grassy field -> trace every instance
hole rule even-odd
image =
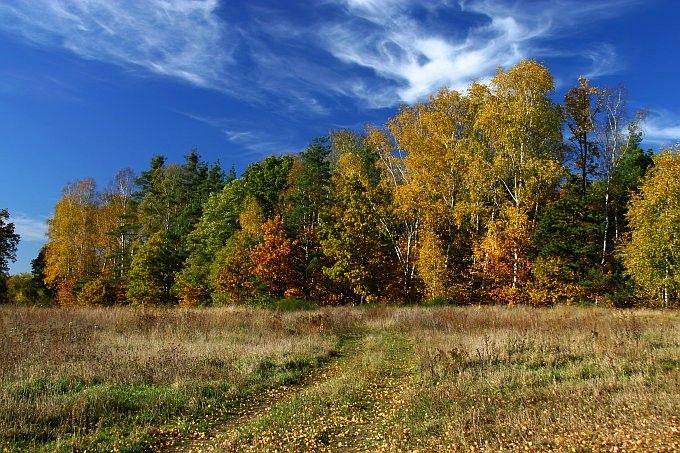
[[[243,308],[188,310],[87,309],[71,310],[1,307],[0,312],[0,450],[76,451],[356,451],[528,450],[533,451],[679,451],[680,445],[680,315],[677,311],[627,310],[563,307],[543,309],[493,307],[332,309],[284,313]]]

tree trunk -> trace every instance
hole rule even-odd
[[[516,249],[514,250],[513,251],[513,278],[512,287],[514,290],[517,286],[518,275],[519,259],[518,253]]]
[[[666,308],[669,306],[669,296],[668,283],[669,269],[668,262],[666,262],[665,265],[665,275],[663,291],[663,307]]]
[[[608,239],[609,219],[609,190],[607,189],[605,196],[605,224],[603,236],[602,256],[601,261],[601,265],[604,266],[606,261],[606,257],[608,249],[607,246]]]

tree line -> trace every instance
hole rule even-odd
[[[677,231],[680,224],[680,161],[676,149],[654,154],[641,148],[640,114],[628,115],[624,88],[595,87],[584,77],[566,93],[563,104],[553,101],[554,79],[545,66],[527,59],[509,70],[499,69],[488,84],[472,83],[464,93],[444,88],[424,102],[402,108],[383,126],[367,126],[363,133],[340,129],[313,141],[302,153],[270,157],[251,164],[241,175],[206,162],[193,150],[180,165],[155,155],[148,169],[135,176],[131,170],[120,171],[107,188],[99,190],[91,178],[68,184],[49,221],[48,242],[33,263],[33,275],[16,284],[15,294],[30,288],[61,305],[159,304],[188,306],[272,301],[277,298],[310,299],[324,304],[399,303],[496,303],[546,305],[558,303],[592,303],[622,306],[641,303],[676,305],[680,286]]]

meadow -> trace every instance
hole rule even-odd
[[[621,310],[562,306],[548,309],[521,307],[342,307],[286,312],[240,307],[200,309],[136,309],[124,308],[48,309],[0,306],[0,450],[15,451],[465,451],[473,450],[586,451],[678,451],[680,443],[680,312],[656,310]]]

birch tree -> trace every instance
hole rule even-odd
[[[45,283],[55,290],[58,303],[68,305],[75,303],[75,297],[78,285],[100,272],[101,260],[98,251],[100,236],[97,226],[98,197],[94,180],[90,178],[70,183],[64,188],[63,195],[56,205],[53,216],[48,222],[48,239],[45,258]]]
[[[642,184],[640,193],[633,196],[630,202],[627,216],[630,228],[630,239],[622,248],[622,255],[627,272],[642,289],[646,295],[656,299],[665,307],[677,301],[680,289],[680,177],[680,150],[676,148],[661,153],[654,158],[654,165]]]
[[[577,86],[568,90],[565,96],[565,106],[567,125],[571,134],[570,140],[573,144],[575,152],[575,166],[580,173],[581,187],[581,193],[585,194],[589,178],[596,170],[596,159],[598,155],[598,147],[593,136],[595,131],[596,119],[598,112],[598,88],[590,86],[590,81],[584,77],[579,77]]]
[[[491,155],[487,168],[503,192],[503,197],[496,200],[493,217],[512,226],[516,236],[523,238],[532,234],[537,213],[555,193],[557,183],[563,174],[563,168],[561,164],[562,138],[561,128],[563,116],[560,108],[551,101],[550,96],[554,88],[553,78],[545,67],[534,61],[526,60],[507,71],[499,69],[490,84],[490,93],[480,110],[477,120],[477,126],[487,139]],[[526,247],[520,245],[525,241],[510,241],[511,247],[506,251],[510,256],[512,275],[510,279],[512,289],[516,289],[528,273],[523,268],[526,264]],[[497,255],[489,253],[478,253],[484,250],[484,242],[493,243],[502,240],[502,235],[482,242],[477,254],[479,259],[487,261]],[[483,269],[506,268],[487,262],[482,264]],[[491,227],[487,235],[500,234],[501,229]]]

